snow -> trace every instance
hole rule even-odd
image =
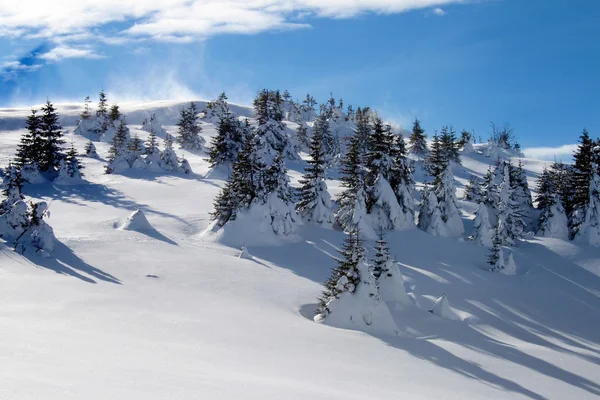
[[[457,319],[456,315],[455,315],[450,306],[448,299],[446,295],[442,295],[441,297],[436,300],[433,307],[431,311],[432,314],[445,319],[453,320]]]
[[[120,229],[126,230],[141,231],[147,231],[153,229],[142,210],[138,209],[132,213],[120,227]]]
[[[51,257],[15,252],[10,241],[0,240],[0,398],[15,399],[240,399],[494,399],[597,399],[600,394],[600,328],[600,250],[581,242],[535,236],[511,251],[516,265],[526,273],[509,276],[484,270],[487,249],[454,238],[434,236],[417,229],[388,233],[390,252],[398,261],[406,290],[415,305],[390,312],[394,324],[386,317],[374,332],[363,326],[332,327],[332,322],[314,323],[313,318],[317,300],[345,234],[310,224],[299,226],[293,241],[274,235],[270,223],[264,233],[254,219],[230,227],[239,240],[232,244],[199,234],[208,228],[213,199],[224,183],[222,178],[201,179],[195,176],[159,175],[143,169],[136,177],[105,173],[103,160],[82,158],[87,183],[80,185],[26,184],[23,190],[27,200],[47,200],[53,214],[49,221],[56,237]],[[159,102],[148,104],[120,104],[133,132],[146,140],[147,134],[134,127],[154,112],[171,134],[183,103]],[[0,111],[0,166],[5,167],[13,154],[30,107]],[[482,176],[495,160],[478,153],[483,145],[476,144],[473,154],[462,154],[462,166],[453,166],[458,192],[471,175]],[[113,228],[115,218],[122,218],[140,208],[161,236]],[[441,318],[428,312],[445,292],[457,320]],[[59,105],[62,126],[72,132],[79,109],[74,105]],[[182,151],[195,173],[201,176],[209,170],[205,156]],[[458,201],[466,231],[471,232],[476,204]],[[545,162],[523,159],[530,188]],[[334,173],[326,183],[333,198],[341,189]],[[243,243],[251,249],[253,261],[238,258]],[[73,141],[80,154],[88,140],[75,134]],[[98,154],[106,160],[109,144],[96,142]],[[216,132],[211,124],[204,124],[202,134],[208,138]],[[233,111],[251,116],[251,109],[238,106]],[[290,170],[291,177],[302,175]]]

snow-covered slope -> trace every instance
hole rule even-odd
[[[317,324],[312,320],[323,283],[335,263],[332,259],[344,238],[342,233],[306,225],[299,230],[300,242],[277,246],[247,247],[252,259],[239,258],[240,248],[227,246],[200,234],[207,228],[213,199],[224,181],[202,178],[209,168],[203,156],[177,150],[188,159],[195,174],[188,176],[136,171],[135,175],[104,175],[104,160],[84,158],[86,184],[64,186],[45,184],[25,186],[25,196],[48,201],[52,217],[47,219],[60,243],[55,246],[55,258],[22,257],[0,240],[0,399],[397,399],[591,399],[600,397],[600,251],[557,239],[532,238],[513,250],[519,275],[509,276],[484,272],[486,250],[467,241],[430,236],[418,230],[389,234],[390,252],[400,262],[407,292],[418,306],[394,313],[399,336],[379,336]],[[153,112],[170,131],[183,104],[162,102],[143,105],[121,105],[134,133],[145,139],[148,133],[134,128]],[[17,145],[28,110],[0,110],[0,164],[5,166]],[[471,174],[482,176],[493,161],[479,154],[468,154],[454,171],[459,195]],[[132,230],[120,229],[127,217],[137,209],[142,210],[152,229]],[[426,312],[445,293],[455,321]],[[522,159],[532,187],[545,162]],[[77,107],[59,106],[65,128],[72,131]],[[466,233],[470,235],[475,205],[461,201]],[[82,152],[86,139],[68,134],[67,138]],[[303,164],[290,165],[292,181],[299,178]],[[108,144],[97,142],[99,157],[107,158]],[[332,194],[339,193],[339,181],[327,181]],[[205,123],[202,135],[213,136],[215,127]],[[250,116],[249,108],[238,107],[235,111]],[[368,244],[369,256],[374,254],[373,243]]]

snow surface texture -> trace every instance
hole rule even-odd
[[[600,394],[600,249],[554,238],[533,237],[512,250],[516,264],[529,270],[513,277],[485,271],[487,249],[472,242],[430,235],[417,229],[389,233],[390,253],[398,260],[407,293],[416,305],[391,311],[398,337],[336,328],[312,322],[317,301],[344,237],[343,233],[306,224],[298,228],[297,241],[255,246],[248,241],[261,235],[257,231],[228,247],[212,236],[199,236],[209,225],[209,210],[224,180],[152,175],[144,169],[138,177],[104,174],[104,161],[83,157],[85,184],[60,186],[47,183],[24,186],[26,200],[53,199],[51,225],[56,236],[52,258],[14,252],[11,243],[0,241],[0,398],[25,400],[124,399],[246,399],[259,400],[342,399],[347,400],[388,399],[597,399]],[[148,134],[135,128],[154,112],[171,134],[183,103],[160,102],[143,105],[121,105],[132,131],[145,141]],[[0,112],[0,166],[5,167],[14,153],[30,107]],[[462,166],[453,166],[458,198],[471,175],[482,176],[495,159],[478,153],[486,146],[475,144],[473,154],[463,154]],[[161,236],[113,228],[114,219],[125,216],[140,208]],[[73,130],[80,105],[58,105],[62,125]],[[445,293],[456,321],[432,315],[435,300]],[[466,232],[471,235],[476,204],[458,200]],[[194,172],[202,176],[209,171],[204,156],[183,152]],[[547,162],[523,159],[530,187]],[[242,243],[248,245],[254,260],[238,259]],[[290,165],[291,184],[296,184],[304,169]],[[100,157],[107,159],[109,143],[95,142]],[[341,191],[338,180],[326,181],[333,198]],[[72,140],[81,154],[87,140],[76,134]],[[216,132],[211,124],[204,124],[202,133],[207,139]],[[250,108],[231,106],[234,112],[251,116]],[[423,173],[416,171],[417,188],[421,188]]]

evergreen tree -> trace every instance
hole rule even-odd
[[[549,171],[550,178],[553,183],[553,189],[558,195],[563,207],[568,215],[569,216],[573,210],[573,200],[575,188],[572,184],[574,172],[573,171],[573,167],[564,163],[555,161],[551,165]]]
[[[483,195],[481,187],[482,185],[478,178],[476,176],[472,175],[464,189],[464,199],[468,201],[476,202],[477,203],[483,199]]]
[[[385,128],[381,119],[376,117],[373,126],[372,134],[368,135],[367,148],[367,152],[365,156],[365,165],[367,169],[366,180],[367,186],[372,186],[379,175],[382,175],[385,179],[389,181],[392,175],[394,142],[394,138],[393,133]]]
[[[127,133],[127,126],[125,120],[121,119],[116,131],[113,137],[109,150],[109,154],[108,163],[106,167],[106,173],[109,174],[114,172],[115,166],[119,163],[128,163],[128,159],[127,148],[128,144]]]
[[[589,188],[588,199],[585,205],[575,209],[572,221],[577,222],[571,228],[571,238],[582,242],[591,246],[600,246],[600,178],[597,172],[597,167],[595,163],[592,163],[592,176],[589,183]]]
[[[446,227],[446,232],[448,236],[455,237],[461,236],[464,232],[464,226],[460,212],[457,205],[456,190],[454,182],[454,177],[449,165],[448,165],[439,177],[439,181],[435,188],[435,192],[440,210],[442,220]]]
[[[211,147],[209,154],[209,162],[212,169],[220,165],[232,165],[235,161],[240,150],[243,144],[243,135],[242,128],[236,118],[228,112],[220,116],[217,128],[217,135],[212,138]]]
[[[434,180],[434,185],[439,185],[441,175],[448,165],[448,160],[445,156],[439,136],[435,133],[432,140],[431,150],[427,156],[425,163],[427,170],[429,174]]]
[[[164,144],[166,146],[160,155],[160,167],[165,171],[177,171],[180,169],[179,160],[173,148],[173,139],[171,135],[167,133]]]
[[[327,315],[330,311],[327,306],[331,300],[339,297],[342,293],[347,292],[354,293],[361,280],[359,265],[364,259],[365,253],[363,243],[360,237],[358,230],[352,229],[344,242],[343,249],[339,252],[341,257],[336,259],[337,265],[332,271],[330,278],[324,284],[325,289],[319,299],[319,307],[317,311],[320,315]]]
[[[189,107],[181,110],[180,119],[177,124],[178,128],[178,135],[177,140],[181,147],[181,148],[193,151],[200,151],[204,145],[205,141],[200,135],[202,130],[198,120],[198,112],[195,103],[191,102]]]
[[[489,219],[489,215],[487,207],[483,202],[478,203],[478,208],[476,212],[476,216],[474,220],[474,232],[472,236],[474,241],[478,244],[487,247],[492,247],[493,243],[493,232],[494,230],[491,224]]]
[[[516,240],[522,237],[525,226],[522,215],[519,210],[519,205],[516,201],[514,195],[514,188],[510,182],[510,163],[505,163],[502,183],[498,187],[498,196],[499,202],[497,207],[499,212],[498,219],[498,233],[499,239],[503,245],[510,246],[514,246]]]
[[[418,119],[415,119],[413,126],[412,133],[409,139],[410,146],[410,150],[411,154],[422,156],[427,155],[428,151],[426,140],[427,136]]]
[[[306,149],[310,148],[311,142],[311,140],[308,134],[308,129],[306,125],[306,124],[302,123],[302,122],[298,124],[298,129],[297,127],[296,135],[298,142],[301,146],[302,149]]]
[[[300,200],[297,205],[296,209],[300,216],[307,221],[327,226],[331,224],[333,219],[331,207],[331,199],[327,189],[325,171],[326,166],[325,155],[323,148],[323,125],[315,123],[315,130],[310,143],[310,157],[305,168],[305,173],[299,183],[301,184],[300,195]]]
[[[282,152],[287,158],[294,159],[299,159],[298,155],[287,134],[283,122],[283,115],[282,100],[279,91],[271,92],[265,89],[258,93],[254,101],[254,112],[258,125],[256,129],[257,142],[260,156],[269,161],[275,157],[277,153]]]
[[[122,115],[117,104],[115,104],[110,107],[109,115],[109,119],[112,124],[114,124],[116,121],[120,119]]]
[[[389,248],[387,243],[384,239],[384,231],[380,230],[377,241],[376,253],[373,262],[372,272],[375,278],[378,279],[389,272],[389,263],[390,259]]]
[[[433,187],[427,186],[421,191],[421,200],[419,206],[418,227],[428,233],[437,236],[447,236],[446,226],[442,218],[441,212],[435,191]]]
[[[453,131],[452,127],[444,126],[441,131],[440,138],[441,151],[445,159],[449,161],[453,161],[459,164],[461,163],[460,158],[459,147],[454,130]]]
[[[568,239],[568,219],[559,197],[556,193],[550,172],[545,168],[540,176],[536,190],[538,194],[536,198],[537,206],[539,213],[537,228],[537,235],[545,237],[552,237],[564,239]]]
[[[503,259],[502,249],[501,244],[502,246],[502,241],[499,233],[497,229],[494,232],[492,240],[492,246],[488,255],[487,261],[490,266],[489,271],[496,271],[500,270],[503,262],[502,257]]]
[[[143,142],[136,133],[131,141],[127,144],[128,150],[131,154],[135,157],[141,156],[144,153],[145,149]]]
[[[307,94],[305,100],[303,100],[303,105],[302,107],[304,112],[313,112],[315,111],[315,107],[317,103],[315,99],[309,94]]]
[[[86,96],[84,100],[84,110],[81,112],[80,117],[83,120],[89,120],[91,117],[91,112],[90,105],[91,101],[89,96]]]
[[[96,115],[99,118],[108,119],[108,107],[107,98],[105,94],[103,89],[102,89],[99,94],[99,100]]]
[[[62,130],[62,128],[59,124],[59,117],[53,104],[48,100],[41,110],[43,114],[41,118],[39,129],[40,129],[40,135],[43,139],[43,142],[41,150],[41,157],[39,161],[39,166],[41,171],[53,171],[60,165],[60,161],[65,157],[61,150],[61,146],[64,144]]]
[[[401,207],[403,212],[406,216],[407,220],[413,222],[409,225],[414,225],[414,217],[415,209],[413,192],[414,188],[413,169],[412,162],[407,157],[407,152],[404,140],[403,135],[399,133],[394,136],[391,153],[392,161],[391,174],[389,183],[396,196],[398,203]]]
[[[156,134],[154,130],[155,129],[151,129],[148,139],[145,145],[145,149],[144,153],[147,155],[159,154],[159,152],[160,152]]]
[[[350,140],[350,144],[347,152],[345,156],[342,160],[340,184],[344,189],[337,199],[339,206],[338,210],[335,215],[335,221],[343,230],[355,229],[358,224],[361,223],[360,231],[364,231],[365,223],[370,230],[370,224],[367,220],[366,209],[366,197],[363,170],[361,163],[360,142],[358,135],[355,134]]]
[[[517,167],[510,166],[510,179],[513,192],[513,197],[514,201],[517,206],[517,211],[524,220],[526,222],[531,222],[533,219],[533,208],[532,195],[528,185],[526,175],[521,161],[520,159]]]
[[[92,158],[97,158],[100,156],[98,156],[96,148],[94,144],[90,139],[86,144],[84,151],[86,156]]]
[[[588,204],[589,198],[589,185],[593,173],[592,164],[594,161],[594,142],[589,136],[588,132],[585,129],[580,137],[580,142],[577,150],[574,155],[573,174],[571,184],[574,190],[572,205],[572,209],[582,209]]]
[[[12,207],[16,202],[24,199],[24,196],[21,194],[24,181],[18,168],[12,164],[9,163],[2,181],[2,194],[4,198],[0,204],[0,215],[9,212]]]
[[[542,173],[538,179],[536,190],[537,194],[535,201],[536,201],[538,210],[543,210],[548,208],[553,201],[554,194],[556,192],[550,171],[544,167]]]
[[[72,142],[71,145],[66,155],[64,162],[64,174],[69,177],[74,178],[79,178],[85,175],[80,171],[84,169],[78,158],[79,156]]]
[[[27,134],[22,135],[20,143],[17,148],[17,151],[15,159],[15,165],[19,170],[32,163],[40,161],[43,156],[42,151],[44,140],[40,134],[41,118],[37,113],[37,110],[32,110],[31,114],[26,121]]]
[[[356,128],[356,132],[355,134],[357,138],[360,152],[362,154],[366,153],[368,149],[372,128],[370,118],[371,120],[371,111],[369,107],[360,108],[360,106],[356,112],[355,118]]]

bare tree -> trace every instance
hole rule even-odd
[[[491,131],[490,136],[490,141],[496,144],[500,147],[508,149],[512,148],[512,143],[515,141],[514,130],[510,125],[510,124],[505,122],[502,127],[498,126],[495,122],[491,121],[490,122]]]

